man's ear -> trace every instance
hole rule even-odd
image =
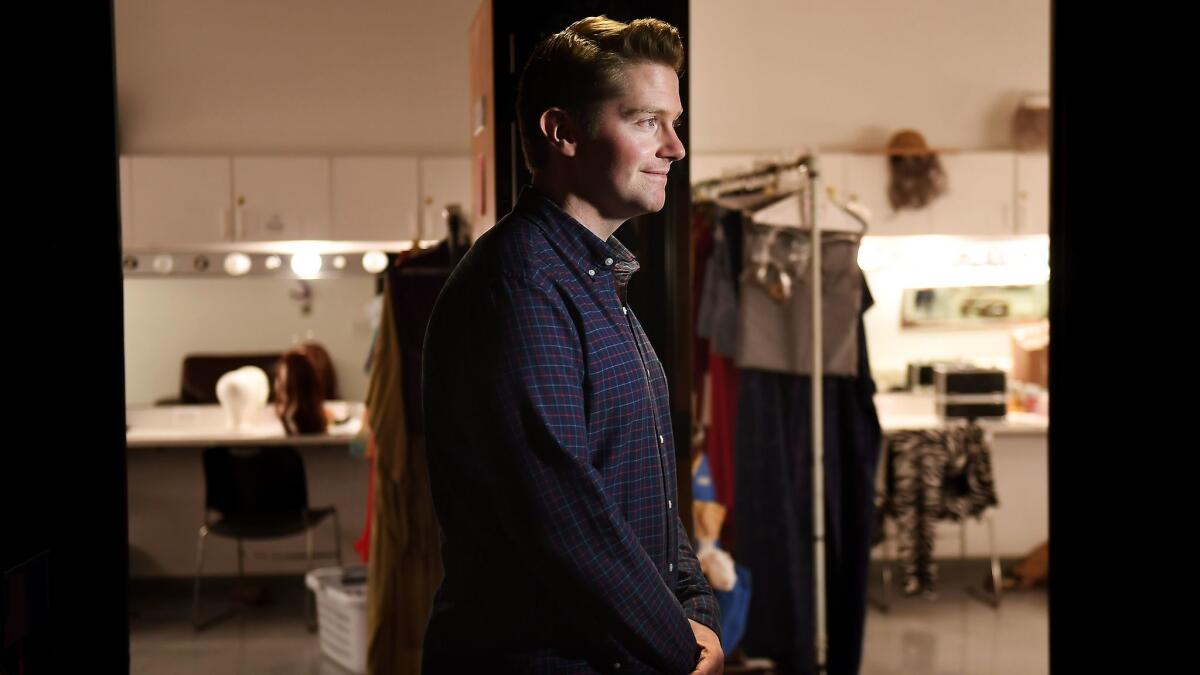
[[[539,126],[542,133],[554,151],[565,157],[574,157],[578,148],[579,130],[575,121],[568,112],[560,108],[552,107],[543,112],[539,119]]]

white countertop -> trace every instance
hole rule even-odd
[[[220,405],[138,406],[127,408],[127,448],[167,447],[202,447],[216,445],[330,445],[347,443],[360,432],[362,425],[363,402],[327,401],[325,405],[337,419],[350,418],[342,424],[331,426],[325,434],[288,436],[271,407],[263,407],[238,431],[231,429]],[[902,393],[882,392],[874,396],[883,432],[942,428],[945,423],[936,413],[934,395],[926,393]],[[1047,434],[1049,417],[1039,414],[1011,411],[1004,420],[980,420],[979,425],[997,435],[1032,434]]]
[[[363,403],[348,401],[326,401],[325,406],[336,419],[347,419],[344,423],[330,426],[326,433],[288,436],[271,406],[265,406],[259,410],[238,430],[232,429],[222,408],[218,405],[137,406],[126,408],[127,448],[167,447],[204,447],[218,445],[331,445],[346,444],[360,432],[362,425]]]
[[[945,423],[936,412],[935,398],[932,393],[885,392],[875,394],[876,406],[884,433],[903,430],[913,430],[942,428]],[[1021,412],[1009,412],[1004,420],[979,419],[979,425],[997,435],[1030,434],[1046,434],[1048,429],[1048,416],[1040,414]]]

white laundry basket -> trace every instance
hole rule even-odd
[[[367,584],[363,582],[352,584],[343,584],[343,571],[352,567],[365,579],[365,569],[362,565],[345,568],[335,566],[316,569],[306,574],[306,586],[313,590],[317,600],[319,636],[323,653],[338,664],[356,673],[365,673],[367,656]]]

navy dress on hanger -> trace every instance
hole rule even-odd
[[[735,516],[738,535],[734,557],[753,572],[755,582],[743,644],[747,655],[774,659],[781,674],[815,673],[815,611],[812,480],[811,376],[746,369],[740,371],[734,459],[735,493],[739,495]],[[827,674],[836,675],[857,673],[861,662],[874,505],[876,469],[882,446],[882,433],[873,397],[876,390],[869,363],[862,314],[874,303],[864,277],[858,325],[858,375],[824,377],[824,450],[826,533]]]

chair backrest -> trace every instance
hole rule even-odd
[[[203,459],[206,488],[206,508],[218,511],[225,515],[252,515],[287,512],[308,509],[308,501],[306,475],[302,458],[296,448],[289,446],[266,446],[244,448],[214,447],[204,449]]]
[[[267,373],[270,385],[269,390],[269,401],[275,401],[274,383],[275,377],[275,365],[281,355],[280,353],[261,353],[257,354],[192,354],[185,357],[182,366],[180,397],[179,402],[185,404],[217,404],[216,385],[220,377],[228,372],[247,365],[260,367]]]

